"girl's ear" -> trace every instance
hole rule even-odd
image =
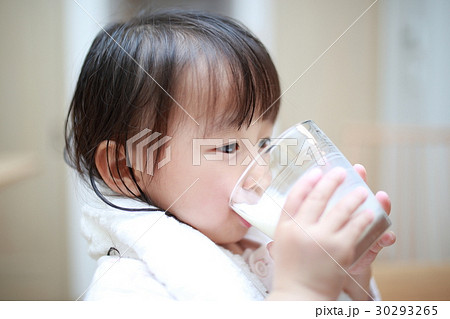
[[[110,141],[102,141],[97,148],[95,155],[95,164],[100,175],[103,180],[110,189],[119,194],[123,194],[130,197],[135,197],[140,195],[140,191],[133,180],[127,163],[125,151],[123,146],[118,146],[115,141],[108,140]]]

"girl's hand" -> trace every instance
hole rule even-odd
[[[370,299],[366,292],[361,289],[354,281],[354,278],[368,293],[371,275],[371,265],[382,248],[390,246],[394,244],[396,240],[396,235],[390,231],[383,234],[379,240],[353,265],[347,271],[352,275],[353,279],[348,277],[344,285],[344,291],[354,300],[365,300]],[[375,195],[384,210],[389,216],[391,209],[391,203],[388,196],[385,192],[381,191]],[[362,178],[363,180],[367,182],[367,176],[365,168],[359,164],[355,164],[354,168]]]
[[[352,218],[352,215],[365,200],[368,192],[363,188],[358,188],[346,196],[330,209],[326,215],[322,216],[328,202],[335,191],[345,178],[346,173],[343,168],[336,168],[324,175],[318,168],[300,179],[293,188],[289,195],[280,218],[275,234],[275,239],[271,248],[271,254],[274,260],[275,268],[273,283],[273,291],[268,299],[296,299],[331,300],[336,299],[342,290],[347,275],[341,268],[347,269],[352,263],[358,238],[373,218],[373,213],[360,214]]]
[[[378,254],[382,248],[390,246],[394,244],[396,240],[396,235],[391,231],[389,231],[384,233],[378,241],[359,259],[357,263],[353,265],[349,270],[349,273],[356,275],[368,270],[367,269],[375,259]],[[382,207],[388,215],[390,215],[391,209],[391,203],[388,195],[384,191],[379,191],[375,195]],[[357,163],[354,167],[363,180],[367,182],[367,176],[365,167]]]

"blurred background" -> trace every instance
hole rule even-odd
[[[398,235],[397,245],[382,252],[374,266],[374,273],[384,300],[450,300],[450,112],[450,0],[379,0],[297,0],[232,0],[159,1],[129,0],[53,0],[27,1],[1,0],[0,5],[0,35],[3,42],[0,53],[0,243],[0,300],[73,300],[78,298],[89,285],[96,263],[88,257],[85,243],[79,231],[80,206],[85,198],[72,173],[63,160],[63,126],[68,106],[83,59],[96,33],[108,22],[129,17],[142,8],[177,7],[214,11],[237,18],[246,24],[267,46],[279,71],[283,90],[282,107],[276,129],[277,133],[300,121],[312,119],[319,125],[352,162],[365,164],[368,172],[368,183],[373,190],[383,189],[391,195],[393,229]]]

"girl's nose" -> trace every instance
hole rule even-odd
[[[257,204],[272,181],[272,177],[268,160],[271,157],[268,157],[263,160],[254,162],[243,178],[239,186],[235,188],[233,196],[232,201],[236,203],[245,203],[251,205]]]
[[[252,191],[256,193],[257,195],[262,196],[265,191],[271,183],[272,179],[270,168],[268,164],[261,164],[255,163],[252,168],[248,172],[248,173],[243,182],[242,188],[246,190]]]

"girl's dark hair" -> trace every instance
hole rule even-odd
[[[101,179],[95,164],[95,152],[101,141],[112,141],[126,149],[126,141],[145,128],[161,133],[160,137],[167,136],[170,115],[180,111],[184,99],[188,99],[191,86],[205,95],[205,99],[197,113],[213,115],[214,121],[211,127],[217,124],[238,129],[250,126],[253,120],[262,114],[262,119],[274,121],[278,113],[280,90],[277,72],[269,55],[261,42],[239,23],[227,17],[201,12],[168,10],[138,16],[126,22],[109,25],[96,36],[84,61],[67,117],[65,132],[65,158],[84,178]],[[151,164],[156,165],[163,154],[164,148],[159,147]],[[218,100],[223,101],[225,95],[226,110],[215,105]],[[185,74],[202,73],[200,77],[186,79]],[[150,199],[141,191],[140,198],[150,204]],[[117,146],[114,154],[119,155]],[[130,168],[130,175],[136,180]],[[195,68],[201,65],[201,71]]]

